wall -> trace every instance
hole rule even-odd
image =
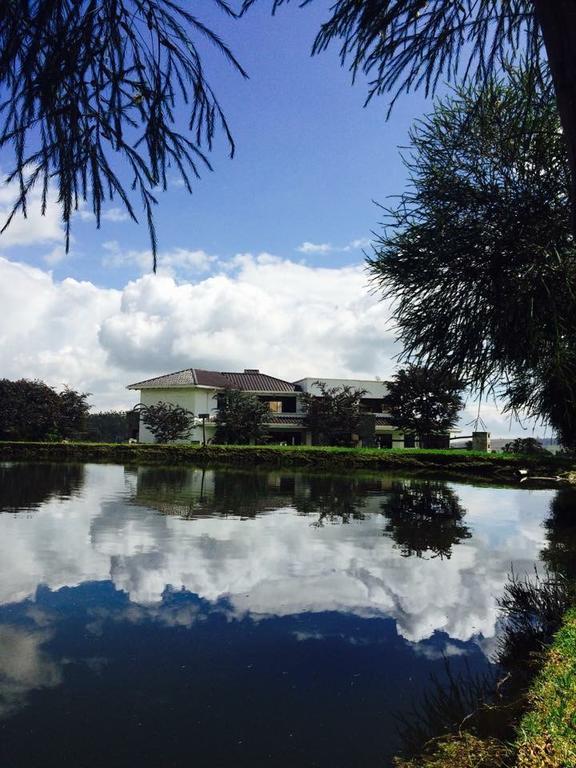
[[[142,389],[141,394],[141,403],[145,405],[155,404],[160,401],[181,406],[193,412],[196,417],[201,413],[209,413],[214,414],[216,405],[215,389],[203,388],[172,388],[168,389]],[[141,421],[139,433],[139,441],[143,443],[154,443],[154,437]],[[202,443],[202,426],[194,427],[190,435],[184,442],[197,441]],[[206,436],[208,440],[214,433],[214,426],[206,423]]]

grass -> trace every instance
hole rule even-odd
[[[576,609],[572,609],[567,614],[563,625],[557,635],[548,655],[545,665],[535,682],[529,694],[530,710],[521,721],[517,746],[518,751],[517,768],[568,768],[576,766]]]
[[[327,469],[404,469],[443,470],[480,475],[513,474],[517,469],[526,468],[541,474],[554,475],[574,468],[574,462],[568,458],[543,455],[494,454],[457,449],[445,450],[419,449],[386,449],[264,445],[246,446],[123,444],[72,442],[65,443],[1,442],[0,447],[0,459],[98,461],[126,463],[147,462],[170,464],[228,464],[238,466],[276,466]]]
[[[415,760],[404,760],[396,757],[395,764],[396,768],[513,768],[513,752],[510,747],[495,739],[481,739],[470,733],[464,733],[431,743],[429,751]]]

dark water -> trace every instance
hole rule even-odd
[[[483,673],[491,669],[498,632],[497,599],[512,567],[520,574],[543,560],[554,568],[573,569],[573,557],[563,534],[575,501],[571,491],[504,489],[394,477],[389,475],[337,477],[280,473],[252,473],[108,466],[0,464],[0,768],[251,766],[348,768],[391,765],[391,757],[400,747],[396,718],[411,709],[430,684],[431,675],[442,681],[448,659],[452,672]]]

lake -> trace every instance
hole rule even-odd
[[[402,747],[397,726],[418,704],[432,683],[455,674],[491,674],[501,621],[497,603],[512,569],[520,575],[546,563],[556,569],[571,567],[574,552],[565,539],[566,509],[572,511],[576,497],[572,489],[530,490],[396,476],[392,474],[334,476],[283,471],[258,472],[103,465],[0,463],[0,767],[5,768],[202,767],[313,766],[334,768],[391,767],[393,754]]]

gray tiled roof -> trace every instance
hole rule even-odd
[[[126,388],[133,390],[174,388],[200,386],[219,388],[229,387],[249,391],[283,393],[295,392],[298,388],[293,384],[262,373],[258,371],[250,371],[241,373],[231,372],[218,372],[192,368],[182,370],[132,384]]]
[[[238,389],[249,391],[264,392],[281,392],[288,393],[297,391],[296,385],[292,383],[258,372],[245,372],[241,373],[229,372],[223,372],[221,375],[225,377],[228,382],[228,386]]]

